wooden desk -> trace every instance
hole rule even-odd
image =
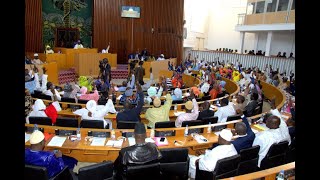
[[[245,180],[252,179],[265,178],[265,180],[274,180],[276,179],[276,175],[282,170],[286,171],[289,170],[295,169],[295,162],[290,163],[286,164],[283,165],[268,169],[247,174],[239,176],[232,177],[230,178],[226,178],[222,180]]]
[[[58,147],[46,146],[52,138],[51,136],[46,142],[45,150],[52,150],[57,149],[61,150],[64,155],[67,155],[75,158],[79,161],[86,162],[101,162],[104,160],[110,160],[114,161],[118,156],[119,151],[121,148],[117,148],[105,146],[91,146],[85,141],[88,131],[109,132],[111,131],[108,129],[95,129],[81,128],[81,139],[79,142],[78,140],[72,141],[67,138],[62,147]],[[176,136],[167,137],[169,144],[165,146],[160,146],[159,149],[166,148],[172,148],[189,147],[189,154],[195,154],[195,151],[199,149],[206,149],[212,146],[212,144],[218,142],[218,136],[214,133],[207,133],[206,128],[207,130],[208,125],[203,125],[199,126],[192,126],[188,129],[200,128],[204,128],[204,132],[202,135],[209,141],[204,143],[198,144],[190,135],[187,137],[183,136],[184,130],[186,128],[167,128],[155,129],[161,131],[176,130]],[[77,128],[62,127],[52,126],[38,125],[39,128],[44,128],[44,133],[50,135],[54,137],[55,129],[64,130],[76,130]],[[133,129],[115,129],[115,133],[117,138],[121,136],[122,132],[133,132]],[[235,123],[240,122],[242,120],[229,121],[231,122],[225,123],[214,124],[211,126],[226,125],[231,125]],[[122,147],[123,148],[129,146],[128,140],[123,142]],[[174,142],[175,140],[183,142],[181,146],[175,145]],[[146,129],[147,137],[151,136],[150,135],[150,129]],[[25,144],[25,147],[30,147],[30,143],[28,140]],[[25,124],[26,127],[33,127],[33,124]],[[111,138],[107,138],[105,142]]]
[[[98,53],[98,49],[96,48],[87,49],[89,48],[76,49],[70,48],[55,47],[54,49],[54,53],[55,52],[61,51],[62,54],[66,54],[66,68],[70,68],[75,66],[74,65],[75,54],[84,53]]]
[[[168,61],[173,62],[174,62],[175,65],[177,63],[177,59],[175,58],[170,58],[172,59],[168,59],[159,61],[146,61],[143,63],[143,67],[145,70],[145,74],[144,78],[150,78],[150,70],[149,72],[150,67],[152,67],[152,71],[155,81],[159,76],[159,72],[162,71],[168,71]]]
[[[58,74],[57,63],[55,62],[49,62],[51,63],[46,63],[39,65],[35,65],[38,69],[39,70],[38,74],[41,75],[43,74],[43,69],[41,68],[45,67],[47,71],[46,73],[48,76],[48,81],[49,81],[55,84],[58,84]],[[32,64],[25,64],[25,69],[33,69],[34,65]]]
[[[103,53],[105,54],[97,53],[78,53],[74,55],[74,64],[76,72],[80,76],[98,76],[100,71],[99,65],[99,61],[105,58],[107,58],[112,69],[117,67],[117,54]]]

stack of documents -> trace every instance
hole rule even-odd
[[[93,139],[91,145],[92,146],[104,146],[106,138],[102,137],[93,137]]]
[[[62,146],[65,141],[67,137],[64,137],[54,136],[47,145],[48,146],[53,146],[62,147]]]
[[[123,139],[119,139],[121,140],[108,140],[106,144],[106,146],[114,147],[119,148],[121,148],[123,143]]]

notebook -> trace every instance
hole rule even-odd
[[[93,137],[93,139],[91,145],[92,146],[104,146],[104,145],[106,138],[102,137]]]
[[[106,146],[114,147],[119,148],[121,148],[123,143],[123,139],[119,139],[121,140],[108,140],[106,144]]]

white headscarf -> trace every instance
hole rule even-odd
[[[46,108],[45,104],[44,104],[43,100],[39,99],[37,99],[32,107],[33,109],[26,118],[26,123],[29,124],[29,118],[30,116],[43,117],[47,117],[46,113],[42,110],[45,110]]]
[[[38,111],[46,109],[46,107],[43,101],[44,100],[38,99],[37,99],[34,104],[33,107],[33,111]]]
[[[94,100],[89,100],[86,104],[86,109],[92,113],[96,111],[97,104],[96,103]]]
[[[113,103],[111,99],[108,99],[107,104],[106,102],[105,106],[107,110],[107,112],[114,113],[116,113],[116,111]]]

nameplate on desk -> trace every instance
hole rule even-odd
[[[58,132],[59,136],[65,136],[76,135],[76,131],[74,130],[59,130],[59,134]]]
[[[109,138],[110,136],[110,132],[104,132],[92,131],[92,136],[95,137],[102,137]]]

